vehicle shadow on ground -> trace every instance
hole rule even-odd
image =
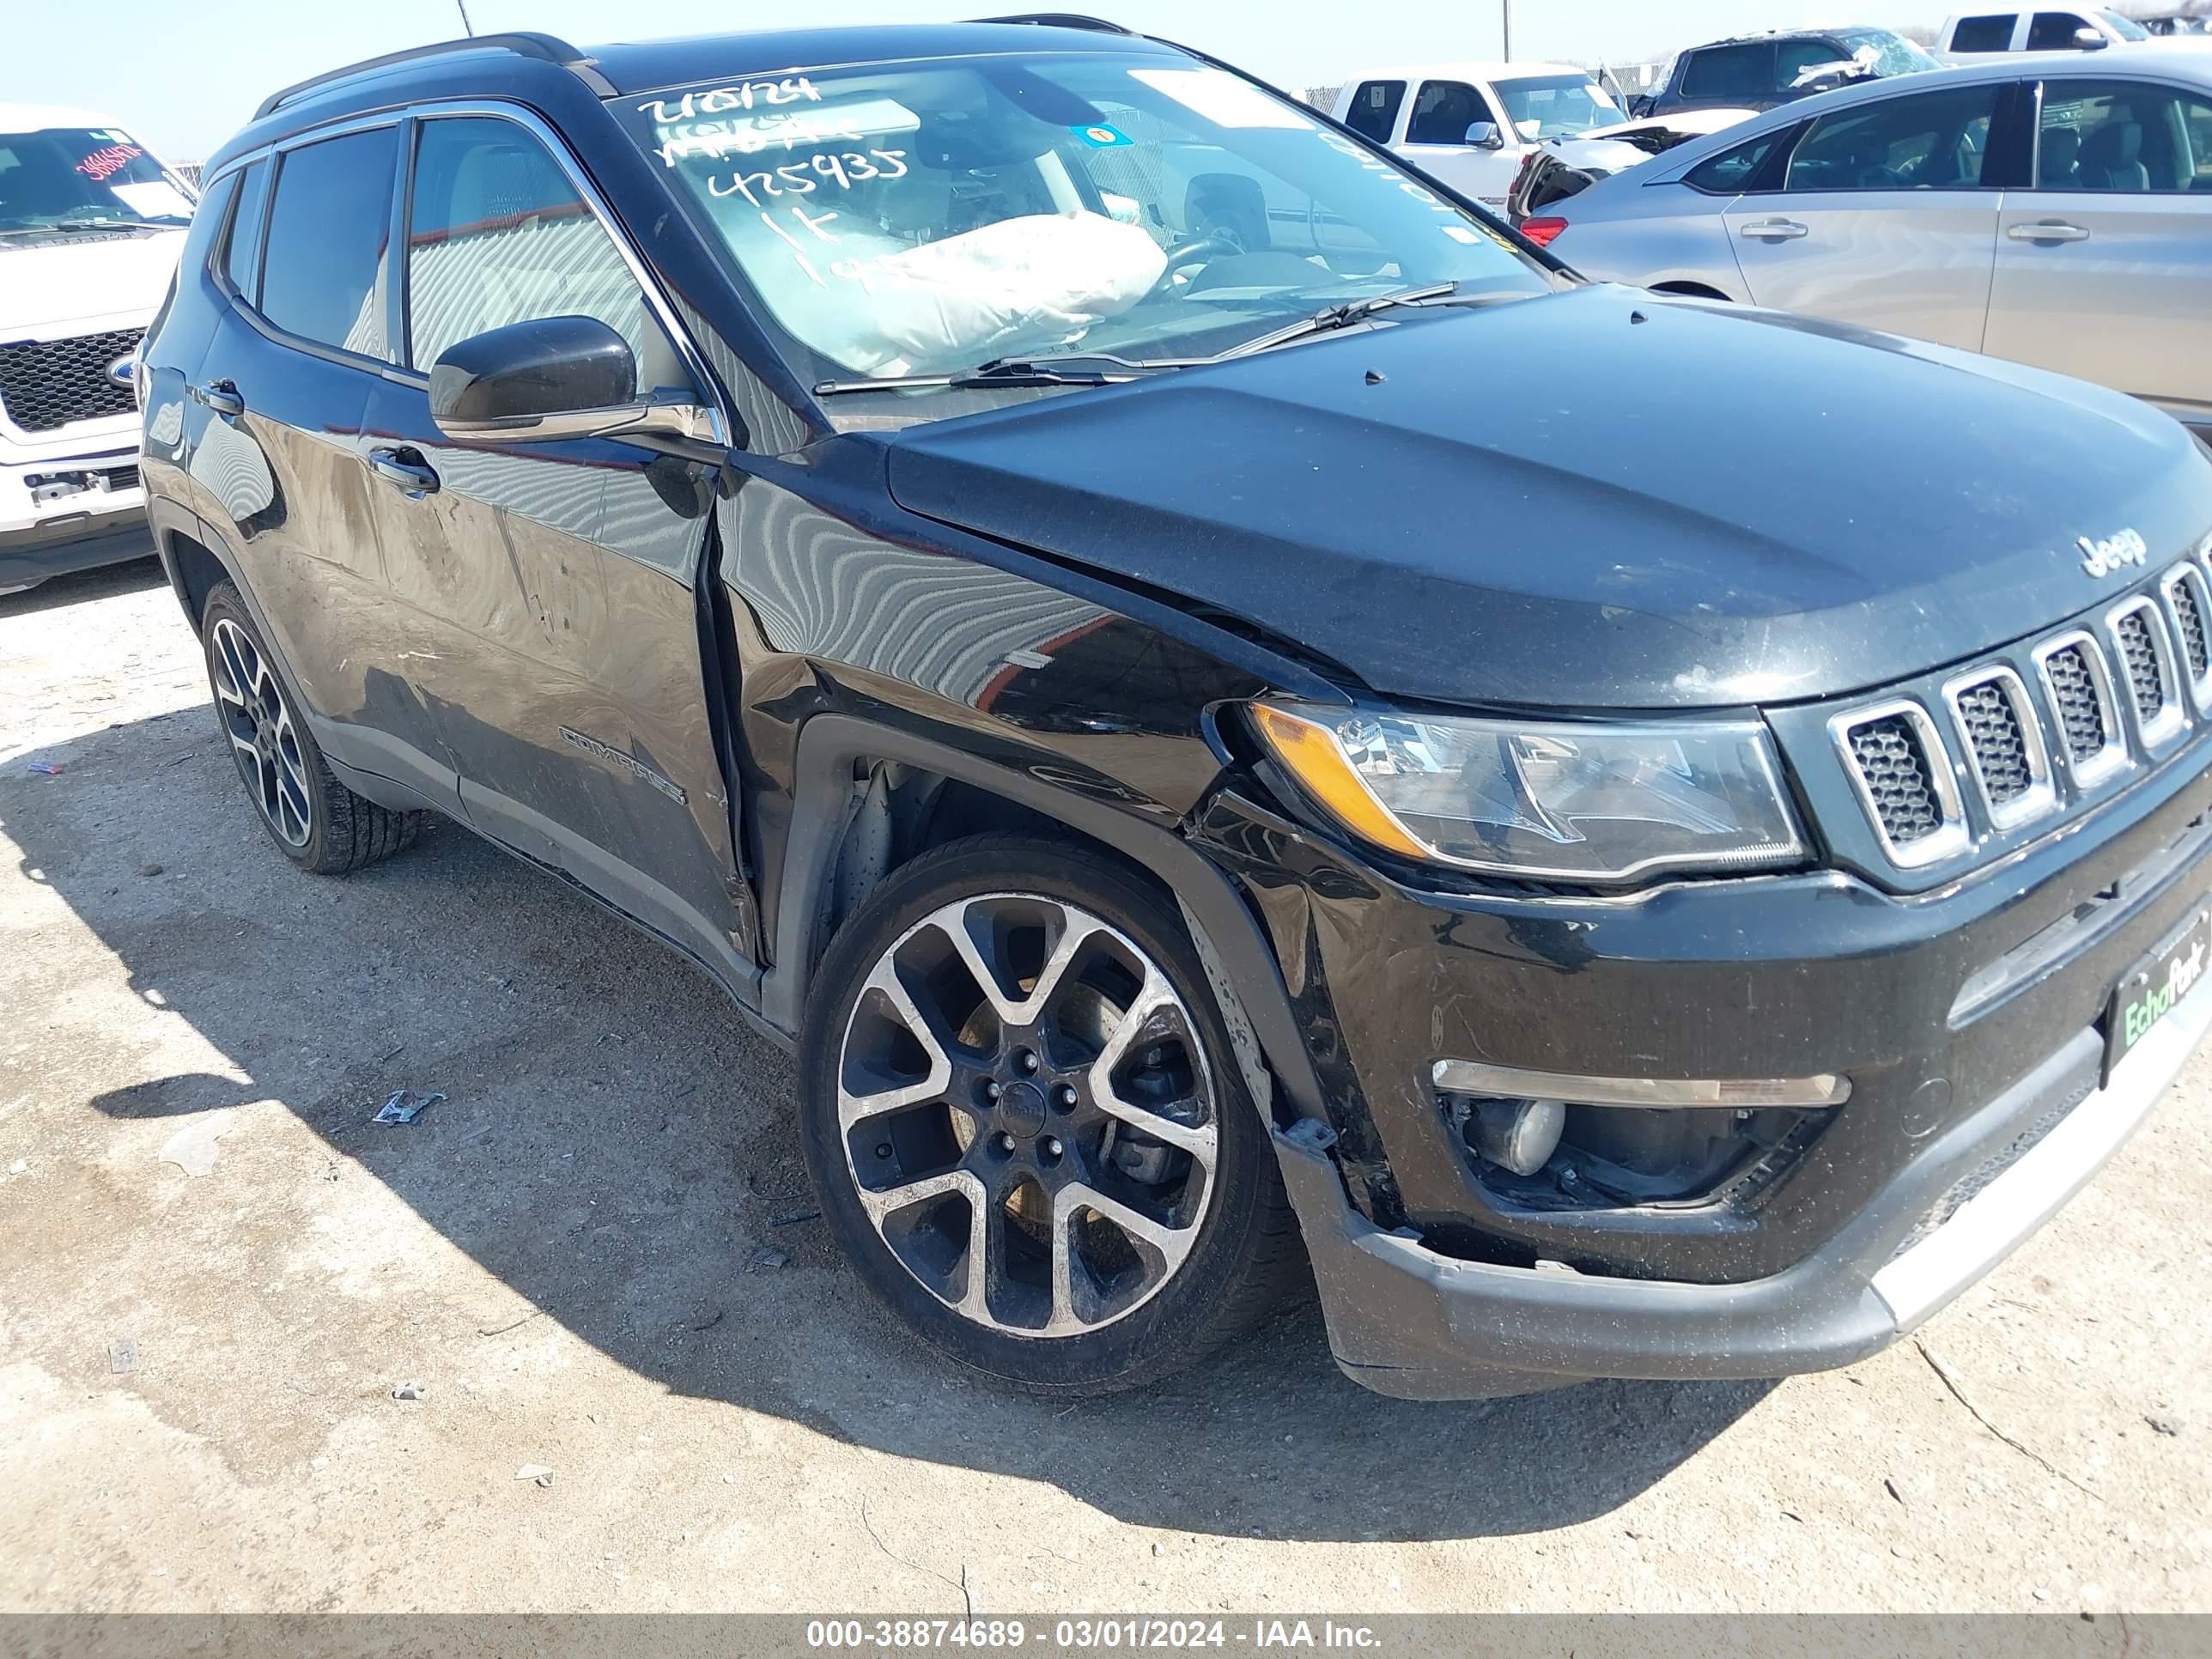
[[[295,872],[264,839],[211,725],[191,712],[100,732],[61,778],[0,778],[0,823],[21,851],[22,878],[48,885],[121,963],[138,999],[179,1014],[246,1080],[208,1069],[121,1087],[84,1103],[112,1120],[193,1119],[260,1100],[280,1100],[322,1139],[314,1169],[255,1192],[278,1207],[358,1165],[527,1304],[485,1289],[486,1308],[453,1330],[456,1369],[481,1365],[541,1315],[667,1390],[779,1416],[881,1451],[1049,1482],[1121,1521],[1205,1533],[1316,1540],[1455,1538],[1542,1530],[1589,1519],[1626,1503],[1722,1433],[1763,1398],[1771,1384],[1598,1384],[1506,1401],[1419,1406],[1365,1394],[1337,1372],[1311,1297],[1231,1352],[1164,1386],[1097,1402],[1010,1398],[964,1378],[906,1339],[840,1260],[809,1197],[790,1128],[793,1069],[698,972],[580,896],[445,823],[388,864],[339,882]],[[299,1340],[364,1368],[353,1304],[338,1304]],[[442,1091],[447,1098],[404,1129],[369,1123],[379,1101],[398,1086]],[[122,1255],[167,1248],[152,1231],[114,1243]],[[158,820],[131,812],[159,791]]]
[[[123,562],[52,578],[29,588],[0,596],[0,620],[92,601],[118,593],[140,591],[160,584],[166,579],[149,536],[144,556]]]

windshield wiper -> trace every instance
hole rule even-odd
[[[1073,353],[1042,358],[998,358],[972,368],[948,373],[817,383],[813,389],[816,397],[825,397],[892,389],[1050,386],[1095,386],[1125,382],[1154,368],[1178,366],[1173,363],[1138,362],[1104,354]],[[1095,363],[1104,368],[1078,367]]]
[[[114,229],[125,230],[155,228],[144,221],[99,218],[64,220],[41,224],[19,226],[0,228],[0,234],[9,235],[66,234],[89,231]]]
[[[1349,326],[1387,308],[1441,302],[1456,296],[1457,282],[1445,281],[1374,295],[1332,307],[1218,353],[1195,357],[1133,359],[1105,351],[1075,351],[1043,356],[995,358],[970,369],[944,374],[817,383],[813,390],[817,398],[891,389],[1058,386],[1094,386],[1121,383],[1160,371],[1212,365],[1313,335]],[[1496,298],[1489,294],[1465,296],[1468,301]]]
[[[1378,295],[1326,308],[1310,316],[1228,349],[1209,361],[1223,361],[1249,355],[1307,337],[1351,326],[1387,308],[1419,304],[1454,295],[1458,283],[1447,281]]]

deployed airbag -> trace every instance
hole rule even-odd
[[[881,373],[897,374],[917,368],[970,366],[1010,343],[1058,343],[1137,304],[1158,281],[1165,267],[1165,253],[1143,229],[1097,215],[1081,212],[1014,217],[868,262],[865,276],[875,308],[874,323],[884,343],[905,361],[884,364]]]

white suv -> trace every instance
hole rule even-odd
[[[87,111],[0,103],[0,592],[17,591],[52,575],[149,554],[138,471],[139,416],[132,382],[137,349],[169,283],[196,201],[191,187],[109,117]]]

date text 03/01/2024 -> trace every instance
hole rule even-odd
[[[1229,1620],[1132,1616],[1062,1619],[1033,1626],[1024,1620],[980,1619],[823,1620],[808,1622],[805,1643],[812,1649],[869,1651],[939,1649],[1020,1649],[1030,1645],[1068,1651],[1243,1648],[1256,1651],[1318,1649],[1371,1650],[1380,1644],[1376,1632],[1368,1626],[1300,1619],[1254,1619],[1243,1627]]]

